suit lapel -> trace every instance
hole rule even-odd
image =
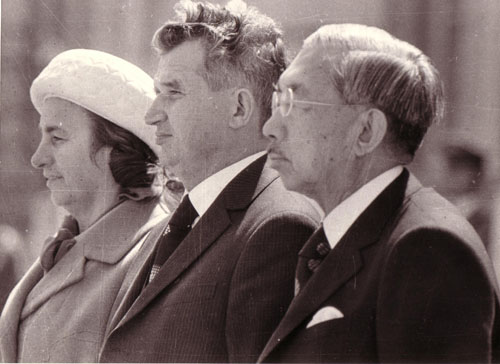
[[[144,289],[125,316],[119,325],[123,325],[146,307],[154,298],[174,281],[208,248],[231,226],[231,220],[228,211],[246,208],[264,188],[278,177],[277,173],[264,167],[266,155],[252,163],[229,183],[179,246],[168,259],[153,281]],[[148,270],[149,266],[145,266],[142,271]],[[136,279],[134,286],[140,283]]]
[[[212,206],[207,212],[174,252],[168,259],[153,281],[147,285],[132,306],[124,318],[122,324],[134,316],[143,309],[164,289],[168,286],[202,254],[227,228],[231,224],[226,210],[220,206]],[[150,264],[146,264],[143,268],[138,276],[139,281],[134,282],[135,287],[147,277],[143,274],[148,274],[150,269]],[[155,250],[150,257],[154,256]],[[148,261],[153,261],[149,258]]]
[[[41,268],[39,260],[37,260],[12,291],[7,301],[0,320],[0,356],[2,362],[17,362],[17,338],[20,319],[22,309],[27,296],[32,289],[39,281],[43,276],[43,269]]]
[[[364,248],[379,241],[381,235],[388,223],[394,220],[395,214],[404,202],[407,189],[409,175],[406,168],[398,178],[387,187],[369,206],[354,223],[324,260],[305,286],[293,300],[285,316],[273,334],[261,355],[259,361],[264,360],[266,356],[296,328],[320,308],[322,303],[330,297],[363,268],[363,261],[360,253]]]

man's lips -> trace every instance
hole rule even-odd
[[[267,152],[268,154],[269,159],[274,160],[286,160],[286,159],[282,153],[278,150],[274,148],[268,148]]]
[[[164,140],[172,136],[171,134],[165,133],[155,133],[156,139],[156,144],[161,144],[163,140]]]

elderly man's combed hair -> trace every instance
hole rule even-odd
[[[157,31],[153,39],[153,46],[162,53],[188,40],[201,39],[206,48],[206,56],[205,63],[206,71],[202,75],[212,90],[219,90],[235,86],[242,86],[249,87],[260,106],[262,111],[262,124],[271,116],[271,101],[273,89],[272,84],[276,83],[286,66],[285,52],[282,37],[282,32],[272,19],[260,13],[254,7],[249,7],[241,0],[233,0],[224,7],[208,3],[196,2],[186,0],[178,3],[175,7],[180,18],[178,22],[168,22]]]
[[[390,142],[401,151],[413,156],[420,145],[428,128],[442,118],[443,110],[443,88],[438,72],[428,57],[415,47],[406,42],[397,39],[381,29],[355,24],[326,25],[303,43],[305,47],[320,44],[324,50],[326,59],[331,63],[331,74],[334,87],[339,91],[348,104],[370,104],[384,112],[389,121],[389,132]]]

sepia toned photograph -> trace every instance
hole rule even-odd
[[[339,363],[500,363],[500,1],[487,0],[1,0],[0,215],[0,362]]]

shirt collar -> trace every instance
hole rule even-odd
[[[267,152],[263,151],[247,157],[219,171],[207,178],[192,189],[189,193],[189,198],[200,218],[204,214],[222,191],[229,183],[236,176],[249,165]]]
[[[328,214],[326,216],[323,221],[324,231],[331,248],[333,249],[350,227],[363,212],[377,197],[381,192],[401,174],[403,170],[403,166],[397,166],[381,174],[364,185],[342,202]]]

